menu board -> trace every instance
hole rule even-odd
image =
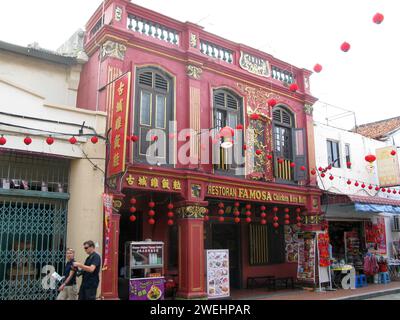
[[[315,281],[315,241],[314,234],[310,233],[299,234],[298,245],[298,264],[297,277],[299,280],[316,282]]]
[[[297,263],[298,261],[298,233],[301,229],[295,224],[291,225],[286,225],[284,226],[285,236],[285,250],[286,262],[291,263]]]
[[[131,279],[129,282],[129,300],[164,300],[164,285],[165,281],[164,277],[158,277],[156,278],[143,278]]]
[[[229,250],[224,250],[206,250],[207,276],[207,288],[208,298],[221,298],[230,296],[230,290],[229,267]]]
[[[155,267],[163,265],[163,243],[148,243],[144,242],[142,243],[131,243],[131,268],[140,269],[147,267]]]

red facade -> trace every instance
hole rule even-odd
[[[242,215],[240,224],[235,224],[233,215],[226,214],[223,222],[219,222],[217,202],[223,202],[230,207],[234,201],[240,201],[240,205],[252,204],[252,223],[260,223],[259,206],[267,206],[268,224],[272,224],[272,207],[279,207],[281,225],[284,207],[289,209],[292,223],[296,220],[295,209],[300,208],[303,215],[303,230],[319,229],[320,196],[315,179],[309,172],[315,167],[312,116],[312,106],[316,100],[311,94],[308,80],[311,72],[285,63],[268,54],[205,32],[202,27],[191,23],[182,23],[123,0],[109,0],[99,8],[87,24],[86,51],[90,58],[83,70],[78,95],[78,106],[82,108],[111,112],[115,90],[113,83],[120,75],[130,71],[132,75],[128,135],[137,135],[140,141],[146,121],[158,123],[162,114],[166,120],[176,120],[177,132],[190,127],[196,131],[215,127],[221,119],[216,116],[217,93],[228,101],[237,101],[237,111],[234,115],[236,123],[248,127],[261,128],[263,133],[256,137],[263,146],[256,168],[254,174],[238,177],[217,169],[213,164],[184,164],[178,161],[175,165],[150,165],[140,160],[138,142],[127,143],[127,169],[125,173],[108,180],[108,192],[114,194],[116,214],[114,220],[118,229],[132,222],[122,217],[129,216],[130,198],[137,199],[138,216],[142,216],[131,229],[136,238],[157,240],[166,242],[165,273],[175,277],[179,283],[178,295],[184,298],[206,297],[204,258],[204,248],[213,245],[212,227],[217,224],[234,224],[240,238],[238,257],[239,270],[237,287],[245,287],[247,277],[269,275],[296,277],[296,263],[287,263],[258,265],[249,263],[249,224]],[[174,205],[174,222],[178,227],[177,249],[178,265],[171,267],[167,261],[171,248],[166,205],[169,201]],[[113,261],[103,275],[103,295],[108,298],[117,298],[118,263]],[[190,157],[196,158],[213,145],[204,145],[196,133],[190,137],[192,147]],[[150,74],[158,83],[160,90],[147,97],[141,86]],[[287,142],[276,141],[274,131],[289,139],[297,139],[296,130],[304,133],[305,141],[296,140],[296,148],[287,147]],[[156,202],[156,222],[153,226],[147,222],[148,201]],[[155,102],[156,110],[147,117],[140,114],[147,103],[151,109]],[[181,138],[168,153],[175,153],[188,142]],[[113,249],[118,251],[119,231],[113,229],[114,239],[111,239]],[[296,92],[290,91],[292,82],[299,86]],[[272,98],[277,102],[274,108],[267,105]],[[225,125],[231,120],[221,111]],[[275,121],[280,116],[283,124],[280,128]],[[165,110],[158,113],[158,106],[163,106]],[[208,213],[209,221],[204,221],[204,215]],[[164,88],[168,94],[158,94]],[[285,149],[290,156],[282,156]],[[118,259],[117,252],[110,259]],[[297,151],[304,156],[296,158]],[[297,167],[289,165],[294,162]]]

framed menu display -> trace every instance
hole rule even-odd
[[[207,290],[208,298],[212,299],[217,298],[229,297],[230,295],[229,263],[229,250],[221,249],[217,250],[206,250],[206,259],[207,281]]]
[[[298,234],[300,230],[300,229],[297,225],[293,224],[294,225],[286,225],[284,226],[285,234],[285,250],[286,262],[291,263],[297,263],[298,261]]]
[[[299,234],[298,241],[298,263],[297,278],[304,281],[309,282],[315,282],[316,263],[315,250],[316,245],[315,238],[315,234],[311,233],[305,233]]]

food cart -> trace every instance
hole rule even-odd
[[[129,300],[164,300],[164,288],[165,280],[163,276],[164,270],[164,243],[147,240],[140,242],[127,242],[125,245],[125,264],[126,268],[125,272],[125,276],[129,281]]]

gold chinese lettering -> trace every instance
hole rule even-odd
[[[124,92],[125,84],[122,82],[120,82],[119,88],[116,90],[118,90],[118,94],[121,96]]]
[[[143,177],[139,177],[138,180],[138,185],[143,187],[147,187],[147,178],[142,176]]]
[[[169,180],[167,179],[162,179],[162,188],[165,189],[170,189],[169,184]]]
[[[115,122],[115,126],[114,126],[115,128],[113,129],[117,130],[121,129],[122,125],[122,119],[120,115],[119,118],[118,116]]]
[[[176,180],[174,180],[173,183],[173,189],[176,190],[181,190],[181,185],[180,181]]]
[[[114,143],[114,149],[119,149],[120,147],[120,141],[121,137],[120,134],[118,134],[115,136]]]
[[[116,112],[122,112],[123,110],[123,103],[124,99],[121,99],[117,102],[116,107]]]
[[[113,165],[114,167],[118,167],[120,163],[120,157],[119,153],[115,153],[117,154],[114,154],[113,161]]]
[[[126,179],[127,182],[129,186],[132,186],[134,184],[135,178],[131,175],[129,175]]]
[[[150,186],[153,188],[157,188],[159,187],[159,183],[158,178],[151,178],[150,182]]]

